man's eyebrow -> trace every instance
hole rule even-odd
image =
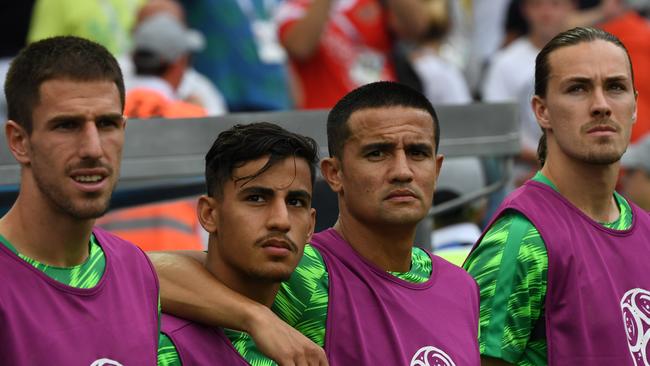
[[[74,115],[59,115],[54,117],[50,119],[47,123],[52,124],[60,122],[82,122],[86,120],[86,116],[82,115]],[[106,114],[95,116],[94,120],[112,120],[114,121],[124,119],[124,115],[117,113],[110,113]]]
[[[593,80],[587,77],[578,76],[574,76],[565,79],[560,82],[565,83],[576,83],[589,84],[593,83]]]
[[[269,196],[273,196],[274,194],[274,190],[270,188],[258,186],[247,186],[239,191],[238,194],[247,194],[254,195]]]
[[[124,115],[117,113],[107,113],[109,114],[104,114],[96,116],[95,119],[96,120],[104,119],[113,120],[120,120],[125,118]]]
[[[563,80],[562,79],[562,83],[579,83],[590,84],[594,82],[591,78],[582,76],[573,76],[575,77],[570,77]],[[606,77],[605,80],[607,82],[617,82],[617,81],[621,82],[632,81],[627,75],[621,74],[622,75],[617,75]]]
[[[48,124],[55,124],[61,122],[83,122],[86,118],[82,115],[59,115],[54,117],[47,121]]]
[[[366,152],[376,150],[384,151],[389,150],[395,147],[396,145],[395,143],[391,142],[376,142],[374,143],[370,143],[361,147],[361,151],[365,153]]]
[[[624,75],[617,75],[615,76],[608,77],[604,80],[606,80],[606,82],[626,82],[630,81],[631,83],[631,79],[628,77]]]
[[[312,198],[311,194],[308,191],[300,189],[298,190],[293,190],[289,191],[287,197],[290,198],[300,198],[306,200],[307,202],[311,202]]]
[[[413,150],[414,149],[423,151],[432,152],[433,150],[433,146],[429,143],[413,142],[415,143],[407,143],[405,148]]]

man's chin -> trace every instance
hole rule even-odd
[[[65,211],[72,217],[78,220],[93,220],[99,218],[105,214],[108,210],[110,205],[106,202],[101,204],[85,205],[81,205],[74,207],[68,207]]]
[[[426,217],[426,212],[422,212],[419,210],[396,210],[386,215],[382,215],[379,223],[385,225],[397,225],[401,226],[406,225],[411,225],[416,226],[420,221]]]
[[[270,270],[266,271],[261,271],[251,274],[256,280],[268,283],[279,283],[284,282],[289,280],[293,272],[289,270]]]

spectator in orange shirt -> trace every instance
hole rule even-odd
[[[204,43],[203,36],[198,32],[188,29],[173,15],[165,13],[160,13],[149,16],[140,23],[133,34],[135,47],[132,57],[136,75],[130,80],[126,98],[125,113],[128,117],[144,118],[155,117],[175,118],[192,117],[202,117],[207,115],[205,109],[199,105],[183,101],[176,94],[186,70],[189,66],[191,53],[202,49]]]

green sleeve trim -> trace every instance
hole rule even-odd
[[[20,255],[19,254],[17,250],[5,237],[0,234],[0,243],[1,243],[16,255]]]
[[[532,225],[526,218],[520,215],[514,215],[512,219],[507,238],[505,243],[501,262],[499,266],[491,312],[492,316],[487,328],[487,340],[485,346],[485,354],[492,355],[503,355],[505,353],[503,349],[503,336],[505,330],[508,302],[514,286],[514,280],[517,269],[517,259],[522,242],[524,237]]]
[[[405,281],[417,284],[427,282],[431,276],[432,270],[432,261],[430,256],[422,248],[414,247],[412,251],[411,266],[408,272],[393,272],[389,271],[390,274]]]
[[[175,346],[172,340],[164,333],[160,332],[159,335],[159,340],[157,362],[157,366],[181,366],[182,364],[179,355]]]
[[[558,190],[554,183],[549,179],[545,176],[543,174],[541,171],[539,171],[530,179],[547,185],[551,187],[553,190],[558,191]]]

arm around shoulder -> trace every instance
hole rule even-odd
[[[160,280],[163,311],[201,323],[244,331],[250,334],[261,351],[280,365],[328,365],[324,350],[318,346],[275,316],[270,309],[232,290],[212,276],[208,270],[203,266],[206,256],[204,252],[178,251],[176,252],[149,252],[148,254],[156,269]]]
[[[181,317],[212,326],[218,326],[245,331],[249,331],[248,327],[251,322],[251,314],[257,313],[263,306],[230,289],[214,277],[204,266],[206,253],[198,251],[171,251],[169,252],[148,252],[149,257],[153,263],[159,278],[161,290],[161,302],[163,311]]]

